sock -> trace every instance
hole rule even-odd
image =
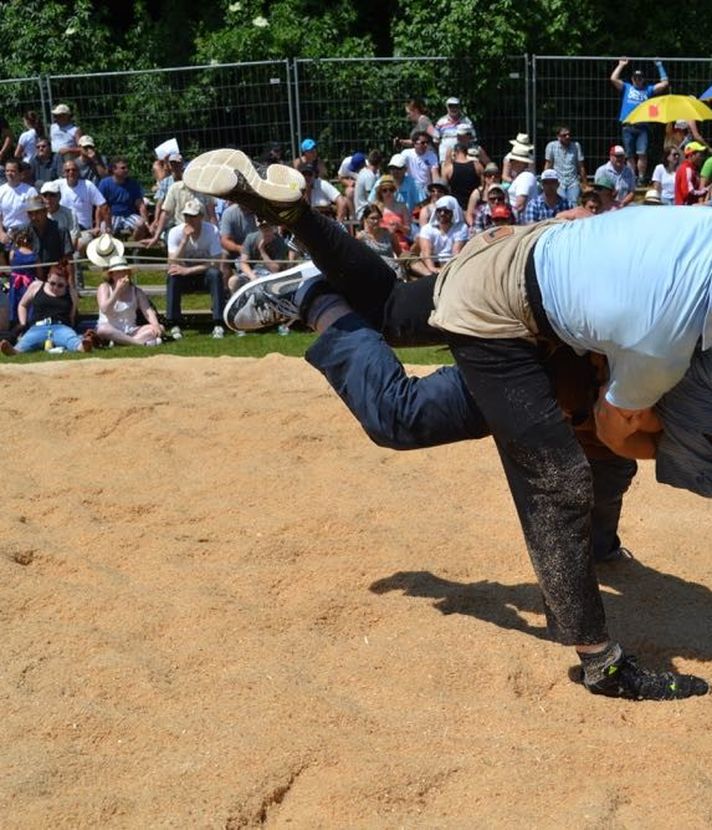
[[[316,297],[307,310],[305,321],[309,327],[321,334],[339,319],[351,313],[352,309],[340,294],[332,293],[322,293]]]
[[[605,649],[599,652],[589,653],[578,653],[582,666],[586,680],[590,683],[594,683],[603,678],[605,669],[620,659],[623,653],[620,644],[616,642],[611,642]]]

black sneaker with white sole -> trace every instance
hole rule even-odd
[[[236,331],[253,331],[280,325],[289,325],[302,317],[300,311],[307,298],[317,286],[324,281],[320,271],[311,263],[306,263],[287,270],[253,280],[240,288],[229,300],[224,311],[224,321],[229,328]]]

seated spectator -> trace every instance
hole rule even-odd
[[[643,205],[659,206],[663,204],[661,197],[656,188],[651,188],[644,194]]]
[[[490,185],[496,183],[501,185],[501,177],[499,168],[497,164],[493,162],[489,162],[484,168],[482,176],[482,183],[474,190],[469,198],[465,214],[465,220],[469,227],[473,227],[478,206],[484,202],[486,193]]]
[[[223,214],[220,223],[220,241],[227,261],[232,260],[239,262],[246,238],[257,230],[257,220],[255,214],[235,203],[230,205]]]
[[[55,180],[42,185],[40,193],[46,208],[48,217],[62,229],[68,232],[73,245],[76,245],[79,235],[79,228],[76,215],[74,211],[60,204],[60,196],[61,194],[59,182]]]
[[[278,142],[273,141],[267,145],[261,157],[261,161],[263,165],[268,166],[272,164],[285,164],[284,153],[284,147]]]
[[[355,202],[354,197],[356,180],[359,172],[366,165],[366,155],[361,152],[357,152],[344,158],[339,168],[337,175],[342,189],[342,193],[348,204],[348,217],[355,217]]]
[[[469,199],[473,192],[481,185],[484,169],[479,157],[480,153],[480,148],[472,144],[472,134],[466,125],[460,125],[458,129],[457,140],[452,149],[447,160],[443,163],[442,171],[444,180],[448,183],[451,193],[457,200],[463,211],[467,210]]]
[[[29,220],[26,208],[27,199],[38,195],[34,188],[21,181],[20,176],[20,162],[14,158],[5,163],[6,183],[0,186],[0,242],[7,248],[11,242],[9,232],[27,224]]]
[[[601,176],[607,176],[614,181],[614,198],[619,207],[625,207],[633,201],[635,195],[636,179],[635,174],[630,166],[626,164],[626,154],[622,145],[612,145],[609,151],[609,161],[597,168],[594,178],[594,182]]]
[[[45,137],[38,137],[36,144],[36,154],[30,163],[35,187],[41,187],[44,183],[58,179],[62,174],[62,159],[60,155],[52,152],[49,140]]]
[[[531,171],[532,163],[533,145],[529,145],[514,143],[509,154],[509,167],[512,178],[510,186],[507,192],[510,204],[513,209],[518,222],[521,220],[528,202],[534,199],[538,194],[538,188],[535,175]]]
[[[369,202],[369,195],[371,190],[374,186],[379,174],[380,168],[383,158],[382,153],[378,150],[371,150],[364,165],[358,173],[356,178],[354,192],[354,205],[356,218],[361,219]]]
[[[36,143],[38,139],[46,139],[46,135],[43,123],[41,118],[34,110],[27,110],[23,116],[23,122],[25,129],[19,136],[14,153],[14,157],[29,164],[31,164],[37,153]]]
[[[440,178],[436,178],[427,185],[428,201],[416,207],[414,213],[420,226],[423,227],[429,224],[431,218],[436,208],[437,201],[443,196],[450,195],[450,190],[446,181]]]
[[[396,189],[395,200],[406,205],[409,212],[414,210],[419,200],[418,195],[418,189],[412,177],[408,174],[406,161],[402,153],[393,154],[389,162],[387,174],[395,181]],[[369,194],[369,202],[375,202],[377,197],[376,193],[378,185],[380,184],[380,178],[377,178]]]
[[[486,188],[486,198],[480,202],[476,209],[470,235],[472,236],[485,230],[493,226],[492,212],[495,206],[507,203],[507,197],[504,188],[501,183],[495,181]]]
[[[412,264],[411,269],[417,275],[426,276],[439,273],[441,269],[450,259],[461,251],[468,237],[468,231],[461,208],[453,196],[442,196],[436,204],[436,209],[429,224],[421,229],[418,236],[421,260]]]
[[[692,141],[696,141],[706,146],[707,143],[699,131],[697,121],[693,120],[678,120],[665,125],[665,144],[674,146],[682,153],[686,145]]]
[[[606,212],[619,209],[620,205],[616,201],[614,197],[615,187],[615,181],[608,173],[604,172],[596,175],[594,179],[593,189],[598,195],[600,202],[600,213]]]
[[[501,202],[494,205],[491,211],[492,224],[497,227],[505,225],[511,225],[516,224],[516,219],[510,205],[505,202]]]
[[[346,200],[331,183],[316,174],[316,168],[310,163],[301,163],[298,168],[306,180],[305,198],[312,207],[318,209],[326,208],[331,205],[335,207],[337,221],[342,221],[346,218],[348,207]]]
[[[148,237],[148,214],[141,185],[134,179],[129,176],[129,167],[127,159],[119,156],[112,160],[111,169],[112,175],[100,180],[98,187],[99,191],[104,198],[111,212],[111,227],[114,234],[123,232],[130,233],[135,241]]]
[[[306,138],[301,142],[300,149],[301,155],[293,160],[293,166],[300,170],[302,165],[310,165],[316,171],[316,175],[321,179],[325,181],[327,178],[327,171],[325,163],[318,157],[317,142],[311,138]]]
[[[58,347],[70,351],[86,352],[92,350],[93,334],[89,332],[83,337],[77,334],[74,327],[78,305],[78,296],[63,266],[52,265],[46,281],[36,280],[28,287],[18,306],[18,321],[25,331],[14,347],[6,340],[0,341],[0,352],[7,356],[54,347]]]
[[[71,261],[74,251],[74,247],[69,231],[49,218],[45,200],[39,196],[34,196],[27,199],[26,208],[30,223],[20,229],[29,241],[30,248],[36,257],[35,261],[41,263],[60,263],[65,266],[69,279],[73,280],[74,274],[73,265]],[[47,267],[37,269],[36,276],[41,279],[45,279],[47,274]]]
[[[662,204],[674,204],[675,188],[675,173],[680,163],[681,153],[679,149],[673,145],[665,145],[662,162],[654,168],[651,182],[652,186],[660,195]],[[705,169],[707,161],[701,170],[702,186],[708,185],[712,176],[712,165],[710,165],[708,176],[705,181]]]
[[[526,171],[536,174],[533,156],[534,147],[529,137],[528,133],[518,133],[516,138],[508,141],[513,146],[517,145],[529,148],[528,152],[530,157]],[[511,151],[504,156],[501,171],[501,181],[505,183],[511,182],[514,177],[511,167]]]
[[[224,336],[222,317],[224,305],[224,283],[219,264],[223,254],[217,227],[213,224],[203,220],[203,206],[198,199],[187,200],[183,210],[183,222],[170,229],[168,236],[168,256],[169,262],[166,281],[166,311],[167,325],[171,327],[170,335],[176,340],[183,336],[179,324],[181,317],[181,298],[184,293],[196,293],[207,289],[210,293],[213,322],[212,338],[219,339]]]
[[[473,122],[462,113],[460,99],[451,95],[446,101],[446,114],[436,121],[435,128],[439,138],[439,160],[441,164],[445,162],[449,156],[449,152],[454,148],[458,141],[458,134],[463,136],[463,127],[470,136],[473,142],[477,142],[477,134]]]
[[[674,204],[679,205],[693,205],[704,201],[708,194],[710,188],[701,186],[700,173],[707,151],[706,146],[694,141],[687,144],[684,151],[684,160],[679,166],[675,175],[675,195]]]
[[[81,254],[92,239],[100,234],[103,226],[110,220],[110,212],[105,199],[98,189],[91,181],[80,179],[78,165],[74,159],[69,159],[63,164],[64,178],[57,179],[60,190],[60,204],[75,212],[79,229],[79,235],[76,244],[77,251]]]
[[[590,213],[596,215],[602,212],[601,198],[598,192],[592,189],[582,193],[581,202],[582,207]]]
[[[382,226],[383,215],[378,204],[366,205],[363,216],[363,229],[357,234],[357,238],[377,253],[395,271],[400,272],[400,268],[397,260],[400,252],[398,244],[390,232]]]
[[[413,147],[413,133],[426,133],[430,141],[435,145],[439,140],[439,135],[430,118],[428,117],[426,108],[422,100],[415,98],[406,100],[405,109],[406,116],[412,125],[410,138],[404,139],[395,138],[393,144],[396,149],[405,148]]]
[[[396,241],[398,251],[407,251],[410,246],[409,241],[411,233],[411,219],[410,214],[405,204],[396,200],[396,183],[394,178],[388,175],[383,175],[376,186],[376,199],[375,203],[380,209],[382,216],[381,225],[392,234]]]
[[[34,188],[34,179],[32,173],[32,169],[31,165],[27,162],[21,160],[18,162],[19,166],[20,178],[21,182],[29,186]]]
[[[542,171],[541,178],[542,193],[528,201],[523,216],[522,224],[531,224],[555,217],[563,211],[572,209],[573,205],[566,199],[559,195],[560,180],[556,169],[551,168]]]
[[[97,329],[96,333],[100,339],[108,343],[131,345],[157,346],[161,344],[164,330],[158,319],[156,311],[143,290],[132,282],[132,270],[123,256],[115,255],[108,260],[104,281],[98,286],[96,296],[99,313]],[[139,311],[147,321],[144,325],[137,323]]]
[[[426,188],[433,178],[440,175],[439,161],[437,156],[431,148],[429,136],[424,132],[415,131],[412,135],[413,145],[411,149],[404,150],[401,154],[405,160],[408,172],[416,185],[418,197],[417,201],[424,201],[427,197]]]
[[[277,232],[275,227],[266,221],[257,219],[257,229],[246,236],[240,260],[241,275],[237,278],[231,277],[228,285],[232,293],[247,281],[284,270],[288,267],[289,249],[286,242]]]
[[[100,180],[110,175],[109,164],[107,158],[96,150],[94,140],[90,135],[83,135],[78,139],[79,154],[76,159],[79,170],[80,178],[89,180],[98,185]]]
[[[75,158],[79,153],[78,142],[82,135],[81,129],[74,123],[71,108],[63,102],[52,108],[53,122],[50,127],[51,148],[54,153],[58,153],[63,161]]]
[[[157,194],[157,202],[161,203],[156,208],[157,218],[153,224],[153,233],[150,239],[146,240],[143,244],[149,247],[157,245],[165,229],[170,228],[183,222],[183,214],[186,203],[197,199],[203,207],[204,214],[211,223],[217,226],[217,219],[215,209],[215,198],[204,194],[197,194],[190,190],[183,180],[184,164],[182,155],[175,153],[168,157],[172,180],[165,179]],[[165,184],[165,196],[161,202],[160,195],[163,189]]]
[[[17,311],[20,300],[30,285],[39,275],[39,269],[35,266],[40,261],[32,247],[32,243],[28,231],[21,227],[11,233],[12,243],[9,254],[9,262],[12,269],[9,278],[9,319],[13,325],[18,320]]]

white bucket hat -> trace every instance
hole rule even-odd
[[[519,144],[528,145],[533,148],[533,145],[529,136],[527,133],[518,133],[516,138],[508,141],[512,145]]]
[[[531,145],[519,143],[514,143],[508,157],[512,160],[528,163],[533,162],[533,146]]]
[[[124,255],[124,245],[120,240],[115,238],[109,233],[103,233],[88,244],[86,251],[88,259],[94,264],[101,267],[108,267],[110,258]]]

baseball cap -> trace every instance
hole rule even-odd
[[[25,208],[27,212],[30,212],[42,210],[46,210],[46,206],[44,202],[40,196],[33,196],[28,198],[25,204]]]
[[[692,141],[685,145],[684,150],[684,155],[687,156],[692,154],[696,152],[706,152],[707,148],[699,142],[695,141]]]
[[[505,190],[502,184],[494,182],[487,189],[487,194],[494,190],[500,191],[501,193],[505,193]]]
[[[406,160],[402,154],[398,153],[393,155],[388,163],[388,167],[393,167],[402,168],[406,167]]]
[[[366,157],[364,153],[360,152],[356,152],[351,156],[351,160],[349,164],[349,170],[353,172],[357,172],[365,165],[366,161]]]
[[[674,124],[674,128],[678,129],[687,130],[689,125],[687,120],[677,120]]]
[[[301,143],[300,147],[302,151],[310,151],[315,149],[317,145],[316,141],[311,138],[305,138]]]
[[[203,214],[203,209],[202,205],[198,199],[189,199],[186,203],[182,211],[182,215],[198,216]]]
[[[183,157],[179,152],[175,152],[168,155],[167,159],[170,164],[170,162],[183,163]]]
[[[61,103],[57,105],[52,109],[52,114],[57,115],[61,114],[66,115],[71,114],[71,108],[65,104]]]
[[[545,169],[541,174],[541,181],[559,181],[558,173],[553,169]]]
[[[495,174],[499,173],[499,166],[494,162],[489,162],[484,169],[484,174]]]
[[[95,145],[94,139],[88,135],[84,135],[78,139],[78,146],[83,147],[94,147]]]
[[[459,123],[456,129],[456,135],[466,135],[470,134],[474,131],[471,126],[465,123]]]
[[[609,150],[609,155],[626,156],[624,147],[616,144],[611,146]]]
[[[639,69],[635,69],[632,73],[633,76],[644,76],[644,75],[643,71]]]
[[[491,215],[493,219],[511,219],[512,215],[510,207],[505,203],[501,203],[495,205],[491,210]]]
[[[44,183],[41,188],[40,193],[45,194],[49,193],[52,194],[61,194],[61,189],[59,181],[53,180]]]
[[[613,178],[605,173],[601,173],[595,177],[594,182],[594,187],[604,188],[612,191],[615,190],[615,182]]]
[[[460,104],[460,100],[458,97],[452,96],[446,99],[446,105],[450,105],[459,106]]]

